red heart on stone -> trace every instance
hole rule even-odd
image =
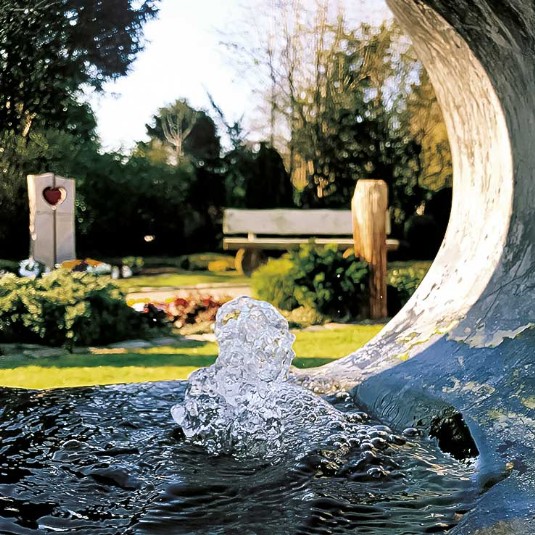
[[[54,206],[61,204],[65,200],[66,196],[66,190],[61,187],[46,187],[43,191],[43,196],[45,200],[49,205]]]

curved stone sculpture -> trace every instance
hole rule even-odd
[[[368,346],[322,370],[321,374],[356,386],[355,395],[377,414],[394,425],[403,426],[419,424],[428,428],[458,410],[468,425],[480,451],[481,485],[489,487],[475,511],[466,516],[455,532],[466,535],[483,526],[504,526],[504,533],[535,533],[535,277],[535,1],[523,0],[387,0],[393,12],[413,40],[415,48],[428,71],[445,115],[454,162],[454,196],[451,218],[446,237],[431,270],[409,303]]]

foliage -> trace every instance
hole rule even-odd
[[[34,279],[18,278],[12,275],[6,275],[0,278],[0,338],[3,342],[38,343],[54,346],[62,346],[72,349],[74,345],[100,344],[113,342],[146,333],[148,325],[143,316],[128,307],[120,290],[108,280],[86,273],[74,273],[62,270],[57,270],[41,278]]]
[[[185,251],[193,251],[214,248],[219,244],[221,234],[221,208],[225,203],[225,189],[221,166],[220,142],[215,123],[206,112],[192,108],[185,99],[178,99],[173,103],[160,109],[153,117],[151,124],[146,125],[149,141],[138,143],[134,156],[173,168],[187,170],[188,176],[181,179],[185,192],[181,200],[182,209],[176,211],[182,218],[184,239],[181,243]]]
[[[201,253],[194,253],[180,257],[178,265],[180,268],[191,271],[217,271],[209,269],[210,264],[214,262],[220,262],[229,265],[234,265],[234,257],[229,255],[209,252],[205,252]],[[226,267],[223,271],[227,271]]]
[[[131,256],[123,257],[120,265],[129,267],[131,269],[133,274],[139,274],[142,270],[144,265],[144,261],[143,257]]]
[[[413,83],[407,98],[406,115],[405,119],[408,124],[408,129],[421,148],[420,157],[420,166],[421,172],[419,181],[421,185],[433,191],[446,187],[451,187],[453,174],[450,148],[443,116],[428,75],[424,68],[420,68],[417,82]]]
[[[294,189],[288,173],[285,168],[282,158],[276,149],[265,143],[260,143],[258,151],[253,151],[245,145],[234,149],[227,153],[223,159],[226,189],[226,206],[257,209],[293,207]]]
[[[162,108],[153,116],[151,124],[146,125],[147,133],[150,139],[149,143],[139,143],[138,150],[148,150],[162,148],[167,162],[176,165],[186,160],[204,165],[218,159],[220,155],[220,142],[214,121],[203,111],[192,108],[185,99],[177,99],[176,101]]]
[[[342,18],[335,25],[323,24],[317,28],[326,44],[317,51],[315,80],[302,88],[292,96],[291,126],[295,173],[300,171],[305,184],[300,194],[300,203],[307,207],[349,207],[357,178],[380,178],[386,181],[390,190],[390,204],[410,214],[419,203],[417,181],[419,147],[407,134],[398,118],[398,109],[386,86],[392,78],[399,78],[398,83],[402,85],[406,67],[397,63],[399,33],[395,27],[384,25],[378,28],[363,25],[356,30],[348,30]]]
[[[396,262],[388,265],[387,279],[388,293],[387,297],[388,301],[389,315],[393,315],[399,311],[407,302],[420,284],[429,269],[431,262]]]
[[[433,216],[422,214],[424,215],[414,214],[405,222],[404,231],[405,238],[409,245],[409,252],[411,258],[419,260],[427,260],[433,259],[436,255],[440,246],[443,237]]]
[[[294,206],[294,189],[290,176],[285,167],[283,159],[272,143],[260,142],[258,150],[254,150],[246,140],[245,133],[242,123],[243,118],[231,124],[227,121],[223,112],[209,93],[208,95],[213,109],[219,122],[226,132],[231,144],[231,148],[222,158],[222,173],[225,177],[226,207],[256,208],[278,208]]]
[[[79,184],[79,211],[80,245],[88,248],[92,245],[101,254],[141,254],[176,253],[187,246],[185,224],[192,210],[186,202],[191,176],[190,168],[182,166],[174,167],[152,162],[145,158],[134,156],[126,160],[116,154],[96,155],[78,168]]]
[[[346,257],[339,251],[336,245],[330,245],[320,248],[307,245],[296,251],[290,252],[290,259],[293,265],[290,275],[295,283],[294,295],[300,305],[310,307],[327,316],[340,319],[355,318],[362,314],[362,310],[368,291],[367,287],[369,270],[366,263],[350,256]]]
[[[301,306],[312,309],[325,316],[340,319],[355,318],[362,314],[367,294],[368,267],[366,263],[350,256],[346,257],[333,245],[317,248],[311,245],[304,245],[297,251],[292,251],[279,260],[271,260],[265,265],[257,269],[252,275],[252,286],[255,293],[259,298],[266,300],[283,309],[288,310]]]
[[[20,264],[17,262],[12,260],[8,260],[0,259],[0,276],[4,274],[9,273],[17,274],[19,270]]]
[[[166,316],[167,320],[180,329],[188,326],[195,325],[204,328],[205,331],[212,331],[217,311],[229,299],[216,299],[208,295],[193,294],[186,297],[177,297],[171,301],[163,303],[150,303],[145,305],[145,311],[154,313],[157,311]]]
[[[211,172],[205,172],[203,168],[196,169],[188,162],[175,166],[151,160],[139,154],[128,157],[115,153],[101,153],[97,144],[69,133],[52,130],[33,130],[26,140],[9,132],[0,135],[3,149],[0,153],[0,247],[6,257],[20,258],[28,255],[28,207],[26,187],[26,175],[52,171],[59,175],[76,178],[77,195],[76,204],[77,247],[80,254],[87,256],[182,254],[194,250],[215,247],[217,238],[215,220],[221,200],[201,195],[202,190],[214,192]]]
[[[293,182],[298,190],[296,201],[302,207],[349,207],[356,180],[361,178],[382,179],[388,183],[393,219],[393,234],[401,238],[406,220],[429,198],[430,192],[449,184],[451,177],[451,160],[444,122],[427,74],[416,58],[408,41],[395,23],[385,23],[379,26],[358,23],[344,7],[347,3],[335,3],[327,1],[284,0],[276,3],[259,0],[244,18],[244,26],[236,36],[226,37],[230,57],[242,76],[252,73],[264,102],[261,112],[273,143],[282,155]]]
[[[256,298],[269,302],[281,310],[291,311],[299,306],[294,294],[294,280],[292,276],[293,264],[288,255],[285,255],[278,259],[270,258],[266,264],[259,267],[252,273],[251,280],[251,285]]]
[[[142,47],[142,27],[145,21],[155,15],[157,0],[145,0],[137,3],[132,0],[72,0],[50,1],[20,0],[16,2],[1,0],[0,5],[0,48],[2,52],[0,59],[0,123],[2,127],[26,136],[36,118],[42,122],[61,121],[76,93],[82,85],[101,89],[104,82],[126,74],[131,63]]]
[[[308,307],[300,306],[289,311],[282,311],[282,313],[288,321],[291,328],[304,328],[315,325],[320,325],[325,323],[330,320],[315,309]]]
[[[48,140],[42,133],[33,133],[25,139],[10,131],[0,131],[0,249],[5,256],[13,259],[27,257],[29,240],[28,231],[29,211],[28,207],[26,178],[27,174],[36,173],[40,162],[47,157],[48,149]]]
[[[424,214],[432,218],[437,228],[437,235],[439,243],[441,243],[446,232],[450,217],[452,202],[452,195],[453,191],[452,187],[444,187],[437,191],[432,193],[425,204],[425,210]]]

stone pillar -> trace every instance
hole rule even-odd
[[[38,175],[28,175],[27,180],[30,211],[30,253],[33,258],[51,268],[64,261],[76,258],[75,247],[75,181],[50,173]]]

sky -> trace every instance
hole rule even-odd
[[[230,122],[246,117],[258,104],[248,83],[236,72],[221,41],[227,28],[235,28],[235,21],[242,16],[242,0],[161,0],[158,18],[146,24],[144,32],[146,43],[145,49],[139,54],[127,76],[106,85],[104,94],[89,98],[98,120],[98,133],[104,149],[128,151],[137,141],[146,139],[145,123],[149,123],[158,109],[180,98],[186,98],[195,109],[211,110],[207,92],[211,94]],[[389,14],[383,0],[349,0],[358,7],[359,17],[378,22]]]

